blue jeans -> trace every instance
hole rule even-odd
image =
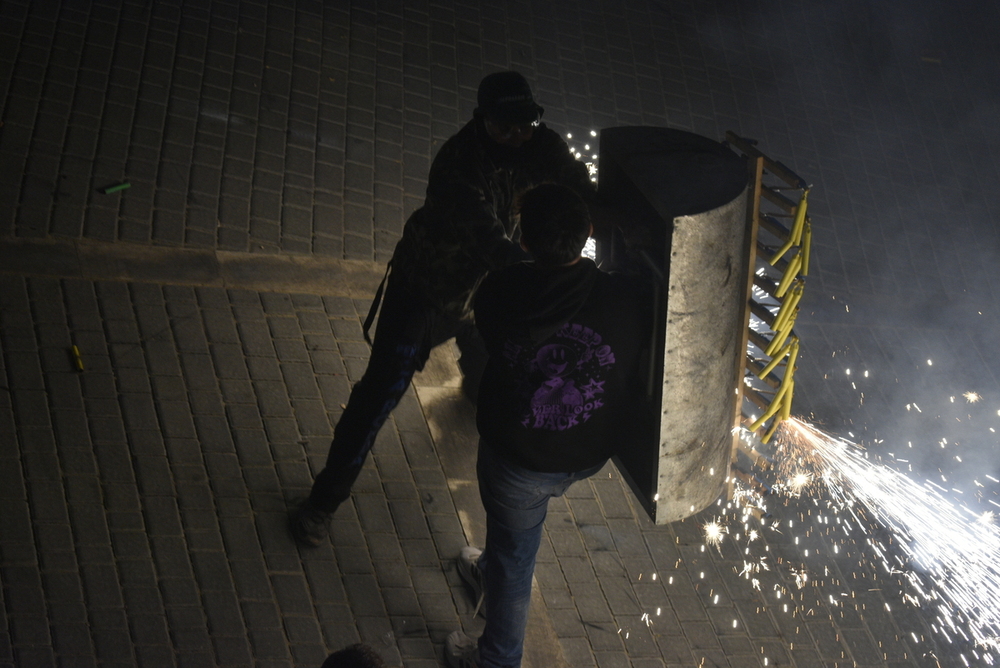
[[[478,664],[483,668],[518,668],[521,663],[535,561],[550,498],[561,496],[573,482],[592,476],[602,468],[603,464],[584,471],[572,473],[545,473],[528,470],[510,463],[494,452],[488,444],[480,440],[477,469],[481,498],[487,514],[487,533],[484,551],[477,564],[483,573],[487,622],[484,631],[478,642]]]

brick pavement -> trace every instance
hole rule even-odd
[[[990,406],[1000,399],[995,363],[998,148],[996,124],[997,6],[977,1],[957,6],[929,1],[903,6],[621,2],[355,2],[69,3],[3,0],[0,11],[0,238],[131,244],[217,253],[299,253],[375,267],[387,259],[406,215],[418,205],[436,147],[468,117],[482,73],[514,66],[529,75],[551,126],[581,136],[592,128],[628,124],[668,125],[715,137],[736,129],[814,182],[815,264],[802,325],[799,407],[842,433],[854,432],[880,454],[915,434],[942,434],[962,442],[964,459],[995,467],[997,442],[986,415],[950,414],[945,397],[976,389]],[[350,385],[365,366],[357,316],[366,306],[353,277],[337,288],[193,285],[168,275],[151,282],[49,269],[46,276],[5,266],[0,293],[0,473],[4,512],[0,513],[0,663],[23,665],[315,665],[327,650],[364,638],[397,664],[436,666],[444,633],[461,624],[476,625],[447,558],[476,535],[475,496],[458,466],[469,447],[460,405],[433,384],[409,395],[381,438],[352,507],[338,518],[332,547],[300,555],[281,527],[284,499],[305,491]],[[797,521],[807,531],[768,532],[758,544],[730,536],[720,550],[704,547],[699,519],[657,528],[636,514],[612,470],[554,504],[537,574],[542,603],[566,666],[959,665],[977,661],[964,645],[944,643],[926,615],[901,603],[897,585],[860,545],[834,540],[809,505],[772,508],[773,522]],[[746,549],[767,545],[774,570],[758,573],[759,591],[744,577]],[[901,412],[914,399],[964,423],[968,431]],[[966,470],[925,451],[916,472],[964,475]],[[845,379],[842,361],[874,371],[873,380]],[[67,346],[80,347],[86,371],[75,371]],[[799,591],[792,567],[810,572],[810,584]],[[113,195],[101,190],[125,179],[132,187]],[[53,254],[50,264],[72,266],[73,255]]]
[[[358,323],[365,299],[216,288],[4,275],[0,312],[6,376],[5,523],[0,549],[3,566],[7,656],[21,665],[68,663],[131,665],[317,665],[326,651],[362,639],[375,645],[388,659],[408,666],[437,665],[444,635],[456,627],[479,628],[450,559],[465,542],[482,542],[482,520],[471,472],[474,430],[448,359],[435,362],[453,378],[419,380],[379,438],[352,505],[336,516],[331,547],[299,553],[284,528],[285,500],[304,494],[322,461],[335,419],[367,355]],[[810,622],[792,620],[739,573],[745,565],[734,545],[706,552],[700,524],[709,517],[659,528],[637,513],[612,467],[553,504],[538,566],[539,608],[557,637],[563,665],[761,665],[811,665],[865,656],[864,646],[886,641],[858,618],[831,628],[829,609]],[[774,554],[799,559],[777,534],[767,537]],[[790,592],[789,571],[776,568],[770,583]],[[85,369],[77,372],[66,349],[76,344]],[[912,666],[913,649],[893,643],[894,650]],[[877,621],[900,636],[890,617]]]

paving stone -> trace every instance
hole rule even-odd
[[[300,575],[277,575],[272,575],[272,582],[278,602],[284,615],[290,615],[299,614],[309,616],[313,615],[313,610],[307,584],[305,578]]]
[[[326,648],[321,642],[318,641],[312,644],[292,644],[291,650],[293,661],[298,665],[314,665],[321,664],[328,655]],[[312,624],[316,624],[311,620],[305,620],[305,623]]]
[[[559,641],[564,659],[571,665],[583,667],[597,665],[596,660],[588,640],[584,638],[560,638]]]
[[[396,499],[389,502],[394,524],[401,539],[417,539],[429,537],[429,532],[423,509],[420,503],[416,500]]]
[[[314,398],[319,396],[318,388],[314,379],[314,373],[310,364],[302,363],[282,363],[281,370],[284,381],[288,389],[289,396],[296,397],[301,397]]]
[[[268,600],[272,595],[270,583],[262,558],[252,559],[237,559],[230,561],[234,580],[236,584],[236,591],[242,601],[263,600]]]
[[[32,516],[35,522],[49,522],[61,524],[69,523],[62,485],[57,482],[28,481],[28,498],[31,506]]]
[[[246,313],[237,311],[237,323],[241,343],[247,355],[268,357],[272,357],[275,353],[272,341],[272,332],[263,320],[263,311],[259,312],[262,318],[250,320]]]
[[[162,578],[159,583],[164,605],[169,609],[183,606],[194,607],[200,605],[200,598],[194,581],[186,578]]]
[[[380,616],[387,614],[383,606],[376,581],[372,576],[359,574],[346,580],[344,584],[352,610],[359,616],[370,615]]]
[[[30,479],[39,480],[60,480],[62,475],[60,465],[55,450],[55,445],[48,430],[38,432],[38,435],[33,435],[31,430],[22,430],[21,446],[26,450],[22,454],[23,459],[24,475]]]
[[[298,399],[294,401],[294,413],[301,433],[307,437],[329,436],[332,432],[330,422],[325,408],[322,402],[318,400]]]
[[[83,623],[78,624],[65,624],[55,629],[52,638],[52,646],[56,653],[73,655],[86,653],[92,655],[94,650],[91,640],[89,627]],[[44,640],[38,644],[46,644]]]
[[[5,456],[0,463],[0,498],[21,499],[25,497],[24,477],[20,462],[17,458],[9,457]]]
[[[18,424],[31,427],[46,427],[50,424],[48,414],[48,405],[44,390],[21,390],[13,392],[13,406],[15,419]]]
[[[430,566],[440,561],[440,556],[436,548],[436,544],[429,540],[402,540],[401,543],[407,564],[411,566]]]
[[[23,353],[8,353],[5,357],[5,363],[10,373],[11,383],[10,388],[20,390],[45,390],[45,385],[42,374],[42,369],[37,356],[25,352]]]
[[[281,381],[282,377],[280,367],[275,359],[268,357],[246,357],[246,362],[249,373],[252,380],[260,380]]]
[[[180,516],[175,499],[166,497],[155,497],[143,500],[143,508],[146,527],[151,536],[179,536],[182,530]]]
[[[275,339],[273,343],[278,359],[282,362],[309,362],[309,357],[304,341],[299,339]]]
[[[212,355],[219,378],[232,379],[249,379],[249,375],[246,362],[242,350],[238,344],[228,344],[214,343],[211,349]]]
[[[292,409],[285,386],[281,381],[254,381],[254,387],[261,415],[268,417],[283,417],[292,415]]]
[[[151,556],[151,552],[148,539],[144,531],[114,531],[112,534],[112,539],[115,555],[121,559],[149,560]]]
[[[248,518],[238,517],[221,517],[220,524],[222,534],[227,546],[228,551],[232,554],[238,554],[249,555],[258,552],[260,548],[255,525]]]

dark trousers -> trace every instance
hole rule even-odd
[[[332,513],[347,498],[380,429],[407,389],[415,372],[422,369],[433,347],[455,336],[463,352],[461,365],[467,376],[477,379],[485,362],[485,351],[472,324],[447,315],[432,307],[406,289],[405,285],[390,275],[381,309],[368,365],[362,378],[353,388],[347,405],[336,427],[325,467],[316,477],[309,498],[311,505],[324,512]]]

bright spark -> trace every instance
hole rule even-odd
[[[792,490],[797,494],[812,480],[812,475],[805,473],[799,473],[790,478],[789,484]]]
[[[726,528],[717,521],[713,521],[708,523],[704,526],[705,538],[706,543],[712,546],[718,546],[721,542],[726,532]]]
[[[1000,636],[1000,528],[993,521],[992,513],[978,514],[964,506],[954,504],[940,493],[945,489],[931,482],[921,485],[895,470],[869,458],[858,444],[831,436],[800,420],[791,417],[779,427],[778,444],[782,459],[792,459],[797,466],[811,464],[841,510],[850,514],[858,527],[869,527],[874,522],[889,530],[892,536],[889,541],[874,532],[866,540],[885,563],[887,570],[902,573],[915,591],[920,604],[935,609],[939,628],[967,634],[977,645],[997,650]]]

